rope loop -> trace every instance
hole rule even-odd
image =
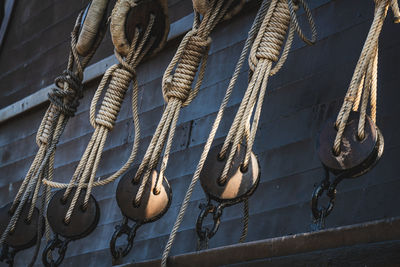
[[[71,71],[65,70],[62,74],[55,79],[55,85],[58,87],[53,88],[52,92],[49,93],[48,97],[52,104],[57,107],[61,113],[67,116],[72,117],[75,113],[79,104],[79,100],[83,97],[83,88],[82,84],[81,79]]]
[[[188,105],[194,97],[197,92],[192,89],[192,85],[201,62],[202,62],[208,53],[209,47],[211,43],[211,38],[209,37],[205,39],[196,35],[196,31],[194,30],[187,34],[187,42],[180,48],[183,49],[177,61],[175,70],[173,74],[169,73],[164,82],[162,90],[165,101],[168,103],[171,98],[177,98],[182,102],[184,106]]]
[[[307,4],[304,0],[288,0],[288,5],[290,12],[291,21],[296,31],[299,36],[305,43],[309,45],[313,45],[316,41],[317,37],[317,33],[315,23],[310,9]],[[300,3],[304,10],[311,30],[311,34],[312,34],[310,39],[305,36],[300,26],[299,25],[297,18],[296,11],[299,7],[298,3],[299,5]]]

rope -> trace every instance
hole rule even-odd
[[[220,154],[224,158],[228,146],[233,139],[238,144],[244,137],[248,144],[246,154],[247,163],[250,154],[256,131],[266,87],[269,76],[275,74],[282,66],[286,59],[292,43],[295,28],[291,26],[280,59],[279,57],[283,42],[290,22],[293,26],[294,19],[290,13],[288,5],[285,0],[274,0],[268,5],[269,1],[265,0],[262,3],[251,28],[229,84],[206,143],[191,182],[186,193],[176,220],[163,253],[162,260],[162,266],[166,266],[168,256],[185,213],[195,186],[198,180],[218,128],[238,77],[240,71],[250,48],[249,65],[253,73],[251,79],[240,106]],[[244,205],[244,223],[243,230],[240,242],[244,241],[247,234],[248,222],[248,204],[246,199]],[[313,32],[311,42],[315,42],[316,37],[315,28],[311,14],[306,12]],[[258,95],[258,99],[252,125],[250,130],[249,122]],[[235,149],[238,146],[233,145],[230,157],[233,157]],[[227,172],[225,168],[223,178],[220,182],[225,182]],[[272,61],[278,61],[274,68],[272,68]],[[231,164],[227,162],[225,167],[230,165]],[[301,3],[306,6],[304,2]]]
[[[160,160],[161,154],[165,146],[164,154],[161,161],[161,166],[154,189],[155,193],[159,192],[162,185],[163,177],[168,164],[169,156],[175,131],[181,108],[189,105],[196,96],[199,90],[204,77],[208,57],[208,53],[211,42],[210,34],[217,24],[222,18],[233,1],[211,0],[208,5],[207,10],[201,21],[197,12],[195,12],[194,20],[192,29],[183,38],[175,54],[167,68],[163,76],[162,83],[162,90],[164,98],[167,104],[160,121],[134,178],[135,183],[140,181],[139,189],[135,197],[135,204],[139,205],[146,185],[149,179],[152,170],[156,168]],[[192,89],[196,74],[198,75],[195,83]]]
[[[239,240],[239,243],[241,243],[245,242],[248,232],[248,228],[249,214],[249,204],[248,199],[245,199],[243,202],[243,227],[241,236]]]
[[[333,144],[333,150],[336,155],[340,155],[340,148],[342,141],[344,131],[346,127],[349,115],[352,110],[360,112],[360,116],[357,133],[359,139],[363,140],[365,136],[365,123],[367,112],[368,100],[370,105],[370,117],[376,123],[377,85],[378,44],[380,33],[390,5],[396,15],[398,8],[397,1],[385,0],[375,0],[376,4],[374,14],[374,18],[357,64],[342,106],[338,114],[336,122],[336,127],[338,131]]]
[[[24,205],[30,202],[30,207],[27,220],[31,220],[40,190],[42,178],[53,173],[54,167],[54,153],[60,137],[63,132],[69,118],[74,115],[76,109],[79,104],[79,100],[82,96],[82,89],[83,71],[93,56],[105,33],[104,29],[101,29],[90,52],[85,57],[80,57],[76,49],[76,45],[79,34],[83,11],[77,17],[71,36],[70,50],[67,68],[55,81],[56,88],[49,94],[50,104],[39,127],[36,139],[39,149],[25,177],[13,202],[11,209],[14,213],[6,229],[2,234],[0,240],[0,246],[3,245],[10,232],[14,231],[17,222],[20,218],[20,214]],[[36,252],[39,250],[42,221],[39,222],[37,247]],[[45,187],[46,194],[49,195],[49,189]],[[32,260],[31,266],[36,258],[36,253]],[[40,214],[44,214],[43,205]],[[44,201],[48,202],[49,196]],[[46,230],[48,226],[46,222]]]
[[[77,167],[69,183],[68,184],[53,182],[46,179],[42,181],[51,187],[62,188],[66,188],[64,195],[64,200],[70,195],[73,188],[77,188],[65,216],[64,221],[68,224],[82,189],[87,188],[84,199],[83,208],[87,207],[93,186],[105,185],[112,182],[128,169],[134,160],[138,151],[140,135],[140,128],[138,114],[138,85],[136,77],[136,67],[148,52],[154,43],[154,39],[150,34],[153,28],[155,20],[155,15],[150,15],[149,23],[142,36],[139,27],[136,30],[127,55],[124,59],[116,50],[115,55],[119,63],[112,66],[106,71],[92,100],[90,108],[90,122],[95,130]],[[130,156],[126,162],[119,170],[109,177],[102,180],[94,181],[108,134],[113,128],[131,81],[133,82],[132,105],[132,109],[135,132],[135,139]],[[106,86],[108,86],[98,112],[96,114],[96,106]]]
[[[264,16],[268,6],[267,1],[268,0],[264,0],[259,10],[250,30],[243,49],[240,56],[222,102],[215,121],[209,136],[192,180],[189,186],[187,191],[177,218],[170,235],[166,246],[163,253],[162,260],[162,266],[166,266],[168,256],[180,225],[182,221],[191,197],[195,185],[199,178],[200,173],[205,161],[213,140],[217,131],[219,124],[222,119],[224,111],[228,103],[234,87],[238,78],[241,69],[246,58],[246,56],[252,44],[260,26],[262,21],[262,17]]]

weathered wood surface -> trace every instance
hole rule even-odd
[[[296,234],[239,244],[200,251],[170,257],[167,265],[173,267],[196,266],[210,267],[223,266],[229,266],[233,267],[246,266],[366,266],[398,266],[400,262],[400,218],[396,218],[334,228],[315,232]],[[123,265],[125,267],[153,267],[160,266],[160,260],[140,262]]]
[[[309,48],[297,39],[284,68],[271,79],[262,114],[254,150],[260,161],[262,174],[260,186],[250,201],[249,241],[309,231],[311,218],[309,201],[314,185],[320,181],[323,172],[315,151],[316,136],[325,119],[337,112],[345,93],[372,19],[374,1],[356,0],[350,2],[345,0],[325,1],[312,0],[311,4],[319,32],[318,43]],[[141,261],[159,258],[176,217],[180,204],[193,173],[254,15],[254,8],[241,13],[231,21],[221,24],[212,35],[213,40],[205,80],[197,98],[186,108],[182,110],[166,176],[170,180],[174,195],[171,208],[160,221],[142,227],[138,232],[132,252],[125,258],[124,262]],[[49,84],[65,66],[70,29],[79,10],[86,3],[55,0],[31,1],[17,1],[9,33],[0,54],[0,107],[6,106]],[[385,138],[385,152],[380,162],[371,172],[359,179],[343,182],[338,189],[337,204],[327,223],[328,227],[341,226],[400,215],[395,205],[400,199],[397,189],[400,185],[397,161],[400,150],[398,115],[400,111],[398,100],[400,96],[398,68],[400,43],[399,26],[391,23],[390,13],[382,32],[380,46],[378,108],[378,124]],[[0,125],[0,206],[12,200],[36,152],[35,134],[46,107],[42,106]],[[108,266],[112,263],[107,243],[121,216],[114,197],[116,183],[93,190],[101,206],[101,216],[98,228],[87,238],[71,243],[63,266]],[[164,104],[160,87],[162,75],[177,46],[175,42],[169,44],[158,56],[141,64],[138,69],[140,113],[142,139],[137,164],[142,157],[163,111]],[[98,83],[98,79],[89,83],[76,116],[72,118],[61,140],[56,157],[56,179],[61,182],[69,180],[93,131],[88,120],[89,103]],[[103,177],[114,172],[124,163],[130,152],[134,134],[129,105],[130,89],[114,129],[110,134],[97,175]],[[199,211],[198,204],[205,200],[199,184],[195,191],[172,251],[172,255],[194,251],[196,244],[194,225]],[[240,235],[242,206],[225,209],[220,230],[210,243],[212,248],[236,243]],[[247,84],[247,66],[242,72],[215,143],[223,141]],[[171,21],[176,20],[191,12],[190,1],[169,1]],[[93,62],[100,60],[113,52],[108,34]],[[19,254],[15,266],[24,266],[31,259],[32,249]]]

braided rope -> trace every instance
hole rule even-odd
[[[376,122],[376,106],[377,84],[378,41],[390,4],[396,13],[395,6],[391,0],[375,0],[376,4],[374,14],[374,18],[357,64],[341,108],[338,114],[336,124],[338,131],[333,144],[333,150],[336,155],[339,155],[343,136],[351,110],[356,111],[360,110],[360,116],[357,133],[358,137],[360,140],[364,139],[365,122],[367,113],[368,99],[370,106],[370,115],[373,121]]]
[[[3,245],[10,232],[15,230],[16,223],[20,218],[20,214],[25,203],[30,202],[30,207],[27,220],[31,220],[40,190],[42,180],[44,176],[52,175],[54,170],[54,153],[60,137],[65,128],[69,117],[73,116],[82,95],[81,88],[82,88],[83,72],[103,38],[106,29],[101,29],[90,52],[85,56],[80,58],[76,50],[76,45],[81,23],[83,11],[78,16],[71,34],[70,50],[67,68],[61,76],[57,77],[55,83],[57,87],[49,94],[50,104],[39,127],[36,138],[39,149],[22,183],[14,200],[11,208],[14,212],[7,227],[0,237],[0,246]],[[39,222],[38,236],[41,236],[41,229],[42,221]],[[38,238],[36,250],[38,252],[40,244],[40,238]],[[35,254],[30,265],[34,263],[36,257],[36,253]],[[42,204],[41,214],[44,213],[43,209],[46,205]],[[48,202],[49,198],[47,196],[43,201]],[[50,192],[49,188],[45,187],[45,191]],[[46,223],[46,229],[48,229],[47,221]]]

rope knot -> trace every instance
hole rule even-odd
[[[254,72],[255,67],[260,59],[266,59],[275,62],[279,61],[279,56],[281,52],[282,46],[285,39],[290,22],[290,13],[287,1],[286,0],[278,1],[278,2],[271,16],[265,18],[269,20],[262,22],[267,23],[266,26],[265,31],[260,31],[261,35],[257,36],[258,42],[256,41],[252,50],[249,60],[249,65]]]
[[[136,71],[134,67],[126,61],[124,59],[120,53],[118,53],[115,49],[114,53],[119,63],[119,67],[124,69],[129,72],[130,72],[132,78],[135,77],[136,77]]]
[[[53,88],[52,92],[49,93],[48,97],[52,104],[58,108],[60,112],[67,116],[72,117],[75,113],[79,104],[79,100],[83,97],[83,88],[82,84],[81,79],[71,71],[65,70],[62,75],[58,76],[55,80],[55,85],[58,87]]]
[[[111,74],[111,79],[100,108],[97,115],[95,120],[96,124],[101,125],[111,130],[112,130],[121,107],[124,98],[127,90],[131,81],[135,76],[135,72],[127,69],[122,63]]]
[[[168,102],[172,98],[177,98],[185,105],[189,104],[192,98],[192,85],[201,62],[208,52],[211,41],[211,37],[206,39],[198,36],[194,34],[190,36],[185,47],[183,47],[182,53],[176,65],[175,72],[167,77],[163,85],[163,93],[165,101]],[[179,53],[178,49],[177,53]]]

